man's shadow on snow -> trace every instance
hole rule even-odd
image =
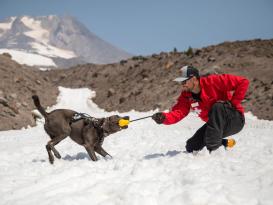
[[[175,150],[171,151],[169,151],[165,154],[161,153],[150,154],[143,157],[143,158],[147,160],[163,157],[173,157],[181,153],[185,153],[184,152]]]

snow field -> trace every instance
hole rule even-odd
[[[11,58],[20,64],[25,64],[31,66],[51,66],[56,67],[56,65],[53,61],[53,60],[47,57],[42,56],[37,54],[30,53],[23,51],[16,50],[10,49],[0,49],[0,54],[4,53],[8,53],[13,57]]]
[[[273,204],[273,166],[272,162],[273,150],[273,122],[258,120],[250,114],[246,114],[246,125],[242,132],[233,137],[238,141],[236,145],[232,150],[219,149],[210,155],[205,149],[195,154],[185,154],[185,143],[203,123],[192,114],[177,124],[170,126],[158,125],[150,119],[146,119],[129,124],[129,128],[121,131],[106,138],[103,145],[106,151],[111,154],[113,158],[104,158],[98,155],[99,160],[95,162],[91,161],[84,148],[73,142],[69,137],[55,147],[62,156],[61,160],[55,159],[54,165],[49,164],[45,146],[49,139],[43,129],[43,123],[39,121],[36,127],[15,131],[0,132],[0,204],[30,204],[113,204],[117,205],[138,204],[160,205],[171,204],[194,204],[198,205],[203,204]],[[57,104],[48,110],[59,108],[68,108],[87,113],[96,117],[108,116],[114,114],[122,116],[128,115],[133,119],[150,115],[156,111],[141,113],[133,111],[128,113],[106,112],[98,108],[90,99],[95,93],[87,89],[72,89],[60,88],[60,93]]]

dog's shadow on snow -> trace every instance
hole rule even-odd
[[[71,156],[72,155],[67,155],[64,157],[62,157],[62,160],[70,161],[79,160],[91,160],[88,154],[82,152],[80,153],[79,153],[75,155]],[[36,163],[40,162],[41,163],[47,162],[47,160],[43,159],[33,159],[32,162]]]
[[[79,160],[83,160],[87,159],[85,160],[90,160],[90,158],[88,154],[83,152],[81,152],[77,154],[72,156],[71,155],[67,155],[61,159],[69,161]]]
[[[171,151],[169,151],[165,154],[161,153],[150,154],[143,157],[143,159],[148,160],[154,159],[162,157],[173,157],[181,153],[185,153],[184,152],[175,150]]]
[[[62,157],[62,160],[69,161],[82,160],[86,160],[90,161],[91,159],[87,153],[81,152],[75,155],[72,155],[72,156],[68,154],[66,156]],[[47,162],[47,160],[43,159],[33,159],[32,162],[36,163],[40,162],[41,163]],[[100,157],[97,158],[100,159]]]
[[[156,153],[147,155],[143,157],[143,159],[148,160],[154,159],[162,157],[173,157],[181,153],[186,153],[185,151],[181,151],[173,150],[174,151],[169,151],[166,153],[165,154],[161,153]],[[91,160],[88,154],[83,152],[81,152],[77,154],[72,156],[71,155],[67,155],[61,159],[69,161],[80,160]]]
[[[185,151],[181,151],[173,150],[174,151],[169,151],[166,153],[165,154],[161,153],[156,153],[147,155],[143,157],[143,159],[148,160],[164,157],[173,157],[181,153],[186,153]],[[86,160],[90,161],[91,160],[88,154],[83,152],[81,152],[77,154],[72,156],[71,155],[67,155],[64,157],[61,158],[64,160],[69,161],[82,160]],[[35,159],[31,161],[34,162],[41,162],[43,163],[47,161],[43,159],[41,160]]]

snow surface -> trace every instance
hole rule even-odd
[[[56,65],[53,61],[53,60],[47,57],[36,54],[30,53],[23,51],[16,50],[12,49],[0,49],[0,54],[4,53],[8,53],[13,57],[11,58],[20,64],[25,64],[31,66],[44,66],[46,67],[51,66],[56,67]]]
[[[75,53],[72,51],[61,49],[54,46],[48,44],[42,43],[32,42],[34,43],[31,43],[32,48],[36,49],[36,50],[39,54],[51,57],[59,57],[63,58],[68,59],[75,57],[76,57]]]
[[[62,156],[61,160],[56,159],[54,165],[49,164],[45,146],[49,139],[43,129],[43,122],[38,122],[38,126],[17,131],[8,131],[0,132],[0,204],[22,205],[65,204],[71,205],[86,204],[133,205],[146,204],[150,205],[157,204],[161,205],[170,204],[185,205],[221,204],[225,205],[230,204],[250,205],[273,204],[273,121],[258,120],[250,114],[246,114],[246,125],[243,131],[234,136],[237,141],[236,146],[230,150],[219,149],[211,154],[204,150],[195,154],[185,154],[185,141],[202,125],[201,121],[191,113],[186,119],[174,125],[168,126],[158,125],[150,119],[141,120],[130,124],[129,128],[106,138],[103,147],[112,155],[114,159],[105,159],[100,156],[97,162],[91,161],[84,148],[78,145],[67,138],[56,146]],[[57,104],[48,110],[59,108],[68,108],[87,113],[96,117],[107,116],[119,113],[115,112],[108,113],[98,108],[90,99],[96,94],[88,89],[72,89],[60,88],[60,93]],[[142,113],[132,111],[128,113],[120,113],[121,116],[129,115],[133,119],[150,115],[156,111]]]

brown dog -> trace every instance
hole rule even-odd
[[[99,118],[87,117],[87,116],[72,110],[66,109],[57,109],[49,113],[47,113],[40,103],[38,96],[34,95],[32,97],[35,105],[39,112],[44,116],[45,120],[44,128],[47,133],[51,139],[46,145],[46,149],[48,153],[50,163],[53,164],[54,160],[54,157],[51,151],[53,151],[54,155],[60,160],[61,156],[54,146],[64,139],[68,136],[74,141],[80,145],[84,146],[90,157],[94,161],[98,160],[95,153],[96,152],[104,157],[108,155],[111,156],[102,148],[102,144],[105,137],[122,129],[119,125],[119,120],[123,119],[117,115],[112,116],[104,118]]]

